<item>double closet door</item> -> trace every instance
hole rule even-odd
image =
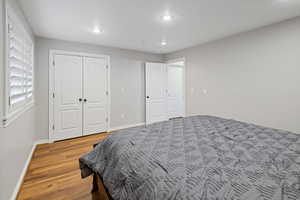
[[[103,132],[108,130],[108,62],[107,58],[98,58],[68,55],[55,55],[54,60],[55,64],[54,69],[54,102],[54,116],[53,135],[52,140],[59,140],[87,135],[95,133]]]

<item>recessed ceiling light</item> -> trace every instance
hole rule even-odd
[[[166,41],[162,41],[161,44],[162,46],[166,46],[167,44],[167,42]]]
[[[166,21],[171,21],[172,20],[172,16],[168,14],[166,14],[163,16],[163,20]]]
[[[101,29],[98,28],[100,27],[94,27],[93,32],[94,34],[98,34],[103,33],[103,30]]]

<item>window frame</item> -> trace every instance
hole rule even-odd
[[[26,28],[26,26],[19,15],[8,5],[5,5],[4,22],[5,20],[4,27],[4,46],[5,44],[4,53],[4,96],[4,114],[2,124],[4,128],[8,126],[12,122],[21,116],[27,111],[33,107],[35,103],[35,48],[35,44],[31,34]],[[32,46],[32,95],[29,99],[26,95],[24,102],[15,108],[12,109],[10,103],[10,90],[9,81],[10,83],[9,76],[10,71],[9,62],[9,17],[13,19],[14,23],[22,30],[24,35],[23,37],[27,39],[31,42]],[[28,73],[27,69],[23,71],[27,74]]]

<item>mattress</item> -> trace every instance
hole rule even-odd
[[[80,166],[83,178],[88,176],[95,172],[101,176],[105,186],[114,200],[164,200],[168,199],[193,200],[275,200],[300,199],[300,135],[285,131],[273,129],[228,119],[211,116],[193,116],[184,118],[170,120],[149,125],[126,129],[110,135],[96,146],[92,151],[80,158]]]

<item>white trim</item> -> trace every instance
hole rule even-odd
[[[110,130],[111,116],[110,118],[111,114],[111,80],[110,75],[111,69],[110,58],[111,57],[107,56],[107,63],[108,61],[107,66],[108,66],[107,73],[107,83],[108,97],[107,102],[108,100],[107,105],[108,109],[107,110],[107,116],[108,120],[107,125],[107,130]]]
[[[171,59],[166,61],[166,64],[174,63],[183,61],[186,65],[186,61],[185,57],[180,57],[182,58]]]
[[[17,197],[19,191],[23,182],[23,180],[25,176],[30,163],[33,156],[33,154],[37,145],[38,144],[34,143],[33,144],[32,148],[28,156],[24,166],[22,170],[21,175],[20,175],[14,190],[12,195],[10,199],[13,200],[15,200]]]
[[[49,56],[49,63],[48,68],[49,66],[49,78],[48,83],[49,87],[48,96],[48,113],[49,117],[48,128],[48,134],[49,142],[53,142],[52,138],[51,140],[53,133],[53,128],[52,127],[54,123],[54,100],[52,94],[53,96],[54,84],[53,80],[54,74],[54,68],[53,64],[54,60],[54,56],[51,50],[50,49]]]
[[[12,195],[10,199],[10,200],[14,200],[16,199],[24,178],[28,169],[30,163],[32,159],[34,153],[37,146],[37,145],[42,144],[50,143],[51,142],[47,139],[42,139],[34,142],[31,150],[28,156],[24,166],[22,170],[21,174],[18,180]],[[135,127],[145,125],[145,122],[141,122],[141,123],[134,124],[121,126],[112,128],[109,128],[108,131],[109,132],[115,131],[123,129]]]
[[[61,55],[69,55],[78,56],[87,57],[100,58],[104,58],[109,59],[109,56],[108,55],[96,54],[81,52],[72,51],[58,50],[54,49],[50,49],[49,51],[50,55],[56,55],[54,54]]]
[[[31,102],[29,103],[23,107],[17,110],[3,118],[3,126],[4,128],[8,127],[11,123],[17,119],[29,110],[34,107],[34,102]]]
[[[108,72],[107,70],[108,82],[107,88],[108,92],[108,101],[107,116],[108,120],[107,125],[107,129],[106,131],[110,130],[110,126],[111,118],[110,120],[111,106],[111,98],[110,69],[111,65],[110,64],[110,56],[106,55],[97,54],[93,54],[81,52],[77,52],[61,50],[51,49],[49,51],[49,66],[48,64],[49,70],[49,83],[48,104],[49,118],[48,131],[49,141],[50,143],[54,141],[56,137],[53,137],[54,133],[52,127],[54,123],[54,104],[52,94],[53,96],[54,88],[54,70],[53,66],[54,58],[55,55],[69,55],[85,57],[100,58],[104,58],[107,60]]]
[[[10,199],[13,200],[15,200],[17,197],[19,191],[23,182],[25,176],[31,161],[36,148],[38,144],[44,144],[49,143],[48,139],[43,139],[34,142],[30,152],[28,156],[24,166],[22,170],[21,174],[18,180],[12,195]]]
[[[35,145],[44,144],[48,144],[49,142],[49,140],[47,139],[40,139],[42,140],[38,140],[34,142]]]
[[[120,130],[134,127],[141,126],[145,125],[145,122],[142,122],[140,123],[128,125],[125,125],[116,127],[110,128],[108,132],[110,132]]]
[[[186,61],[185,57],[181,57],[183,58],[179,58],[168,60],[166,62],[167,66],[169,64],[183,61],[184,63],[184,65],[180,67],[184,68],[183,69],[183,98],[184,104],[183,113],[183,117],[186,117],[186,106],[187,108],[186,99]]]
[[[4,3],[4,24],[5,24],[4,31],[4,46],[5,44],[4,53],[4,77],[5,75],[4,80],[3,85],[4,83],[3,100],[4,104],[3,105],[3,116],[1,116],[3,121],[2,122],[3,127],[7,127],[5,126],[6,120],[7,122],[6,116],[8,112],[8,106],[7,106],[9,101],[8,100],[8,79],[8,19],[8,6],[5,0]]]

